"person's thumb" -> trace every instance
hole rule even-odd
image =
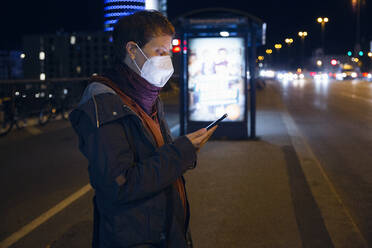
[[[195,137],[198,137],[206,133],[207,131],[207,129],[205,128],[204,128],[197,130],[195,133]]]
[[[203,129],[200,129],[194,132],[187,134],[186,136],[191,140],[195,139],[201,136],[205,133],[207,132],[206,128],[201,128]]]

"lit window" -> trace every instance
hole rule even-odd
[[[39,59],[41,60],[45,60],[45,52],[41,51],[39,54]]]
[[[76,37],[75,36],[71,36],[70,39],[70,44],[73,45],[76,43]]]
[[[229,32],[225,31],[221,31],[220,34],[222,37],[228,37],[229,36]]]

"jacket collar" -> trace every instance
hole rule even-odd
[[[80,125],[80,119],[83,113],[85,114],[91,122],[92,126],[98,128],[104,124],[128,116],[136,116],[141,123],[140,117],[126,105],[122,101],[120,97],[109,87],[101,83],[94,82],[88,85],[84,92],[80,102],[79,101],[78,107],[73,110],[69,115],[69,119],[74,129],[78,131],[87,128]],[[162,134],[168,143],[172,141],[171,135],[170,134],[165,126],[168,126],[164,122],[164,115],[162,103],[158,97],[156,101]]]
[[[113,121],[124,117],[130,115],[136,115],[129,107],[124,104],[120,98],[112,89],[105,85],[100,83],[95,82],[88,85],[84,92],[80,102],[79,103],[77,108],[70,113],[70,119],[73,125],[78,125],[79,118],[81,113],[85,113],[89,118],[94,126],[98,128],[105,123]]]

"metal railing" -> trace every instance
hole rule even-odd
[[[59,79],[39,80],[32,79],[28,80],[4,80],[0,81],[0,136],[3,136],[10,132],[10,131],[14,125],[18,128],[26,127],[28,118],[37,117],[39,124],[44,125],[51,119],[60,114],[66,119],[67,119],[69,111],[76,106],[88,82],[88,78],[57,78]]]

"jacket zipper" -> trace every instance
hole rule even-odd
[[[99,128],[99,122],[98,115],[97,104],[94,96],[92,92],[92,96],[94,103],[95,107],[95,111],[96,119],[97,128]]]

